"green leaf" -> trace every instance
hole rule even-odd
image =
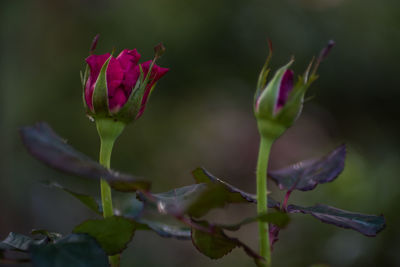
[[[351,212],[343,210],[333,207],[325,205],[320,204],[310,207],[303,207],[295,205],[288,205],[287,211],[291,213],[299,213],[310,214],[321,221],[325,223],[332,224],[339,227],[355,230],[367,236],[375,236],[386,227],[385,219],[382,215],[380,216],[363,214]]]
[[[149,182],[140,180],[130,175],[117,172],[106,168],[101,165],[84,154],[76,150],[69,145],[52,130],[48,124],[42,122],[35,125],[21,128],[20,132],[24,145],[31,154],[33,156],[41,161],[51,167],[69,174],[91,179],[100,180],[100,177],[108,181],[113,188],[119,191],[123,191],[148,190],[150,186]]]
[[[230,201],[229,193],[222,185],[212,185],[202,184],[207,185],[206,189],[201,192],[198,196],[193,198],[193,201],[189,201],[183,211],[183,214],[188,214],[189,216],[198,218],[203,216],[213,209],[218,208],[222,208],[231,202]],[[201,185],[200,183],[195,186]]]
[[[32,262],[34,267],[69,267],[73,266],[86,267],[109,267],[107,256],[95,239],[86,234],[71,234],[57,241],[53,244],[49,243],[50,244],[32,245],[31,248],[31,254]]]
[[[310,160],[299,162],[288,167],[278,170],[268,172],[268,176],[276,182],[281,189],[291,190],[295,189],[303,191],[312,190],[319,184],[330,182],[337,178],[344,168],[344,164],[346,153],[346,149],[345,145],[342,145],[320,159],[314,160]]]
[[[219,228],[214,228],[213,233],[209,233],[195,229],[192,229],[192,239],[194,244],[199,251],[205,255],[212,259],[218,259],[224,256],[229,253],[239,245],[233,240],[226,236],[223,230]],[[201,222],[196,222],[207,228],[211,227],[207,222],[203,221]]]
[[[134,221],[121,217],[116,216],[112,216],[104,219],[94,220],[88,220],[77,226],[73,231],[75,233],[84,233],[88,234],[94,238],[101,246],[108,255],[114,255],[120,253],[125,249],[132,238],[136,229],[136,224]]]
[[[228,203],[238,203],[247,202],[258,203],[255,195],[243,191],[233,186],[214,176],[203,168],[199,167],[192,171],[192,174],[198,184],[199,183],[216,184],[221,185],[229,192]],[[268,208],[275,208],[279,209],[281,204],[268,196]]]
[[[226,235],[222,228],[211,224],[205,221],[196,221],[196,224],[202,226],[205,230],[200,229],[192,227],[192,241],[196,248],[203,254],[207,256],[212,259],[218,259],[226,255],[231,252],[234,248],[241,247],[249,256],[253,258],[257,266],[261,266],[262,261],[263,263],[263,258],[255,252],[249,247],[236,238],[233,238]]]

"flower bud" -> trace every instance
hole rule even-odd
[[[82,78],[84,94],[84,103],[88,115],[96,120],[108,118],[125,123],[138,119],[143,113],[150,94],[158,80],[167,73],[169,69],[160,67],[155,64],[155,60],[160,56],[157,54],[154,59],[143,63],[139,64],[140,55],[136,49],[131,50],[125,49],[117,57],[113,57],[110,53],[99,55],[91,54],[86,60],[89,69]],[[92,45],[91,51],[94,49],[95,45]],[[98,43],[96,37],[94,43]]]
[[[298,82],[294,83],[293,72],[290,67],[295,60],[292,59],[284,66],[277,70],[275,74],[269,82],[267,82],[267,76],[270,70],[268,66],[272,50],[270,45],[270,53],[264,66],[260,74],[257,86],[254,105],[254,110],[257,121],[260,134],[265,138],[275,139],[284,133],[286,129],[290,127],[299,116],[301,112],[306,91],[313,81],[317,79],[316,71],[320,63],[327,55],[333,45],[333,41],[330,41],[327,47],[322,50],[311,74],[310,70],[314,62],[313,59],[307,68],[303,76],[298,77]]]

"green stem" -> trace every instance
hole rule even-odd
[[[107,181],[103,179],[101,179],[101,197],[103,209],[103,217],[105,218],[113,216],[113,207],[112,202],[111,189]],[[99,160],[100,164],[101,164],[107,168],[110,168],[110,162],[112,150],[114,144],[114,140],[108,140],[110,139],[104,140],[102,138],[100,148],[100,155]]]
[[[109,169],[110,165],[111,156],[114,143],[126,125],[120,122],[107,119],[100,119],[96,121],[97,128],[100,138],[100,148],[99,163],[105,167]],[[101,196],[103,211],[103,217],[105,218],[110,217],[114,215],[113,208],[112,199],[111,188],[107,181],[101,178],[100,184],[101,188]],[[118,267],[120,264],[120,256],[118,253],[117,255],[109,256],[109,261],[112,267]]]
[[[257,209],[258,213],[266,213],[268,209],[267,207],[268,203],[267,194],[267,170],[269,158],[271,147],[273,142],[269,139],[261,137],[258,159],[257,166]],[[265,258],[265,263],[262,265],[266,267],[271,267],[271,255],[269,239],[269,230],[268,223],[259,221],[259,233],[260,251],[260,255]]]

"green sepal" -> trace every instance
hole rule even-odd
[[[305,84],[303,79],[300,77],[298,81],[290,93],[288,97],[287,101],[283,107],[279,110],[276,116],[276,120],[278,121],[286,127],[289,128],[300,115],[303,107],[304,97],[307,90],[310,84]]]
[[[144,77],[144,73],[142,68],[139,64],[140,70],[140,76],[127,101],[121,109],[117,111],[117,112],[114,116],[119,120],[123,122],[128,123],[136,119],[142,105],[143,97],[150,79],[151,72],[155,62],[154,59],[150,66],[146,77]],[[155,86],[155,83],[150,90],[148,97],[150,97],[150,95]]]
[[[86,83],[88,79],[89,67],[87,63],[85,69],[85,71],[84,72],[80,71],[80,75],[82,88],[84,91]]]
[[[107,85],[106,72],[112,56],[111,55],[103,65],[100,72],[95,85],[92,98],[93,107],[96,117],[101,116],[109,116],[108,92]]]
[[[272,45],[270,41],[269,42],[269,52],[266,60],[260,72],[257,83],[256,91],[254,97],[254,105],[256,105],[257,100],[262,92],[266,85],[268,75],[270,71],[269,64],[270,60],[272,56]]]
[[[303,106],[305,95],[307,91],[310,86],[318,77],[318,76],[312,73],[309,77],[307,72],[307,74],[299,77],[297,82],[292,90],[289,95],[287,101],[280,111],[279,110],[276,117],[277,122],[278,121],[286,127],[290,127],[297,119],[300,116]]]
[[[128,123],[135,119],[138,112],[139,112],[143,95],[146,88],[146,85],[143,79],[144,79],[144,74],[142,69],[140,66],[140,74],[139,78],[136,83],[135,87],[133,88],[129,97],[127,101],[123,106],[117,113],[117,116],[119,120],[123,122]]]
[[[88,106],[86,102],[85,95],[85,88],[88,78],[89,68],[87,64],[86,65],[85,70],[84,72],[80,71],[80,75],[82,87],[82,99],[83,103],[86,113],[89,113],[90,111]]]

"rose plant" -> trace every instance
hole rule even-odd
[[[289,69],[294,59],[278,70],[268,83],[267,78],[270,71],[268,65],[273,50],[270,43],[270,53],[259,76],[254,103],[254,111],[260,135],[260,147],[257,165],[257,195],[247,193],[214,176],[204,168],[198,168],[191,172],[196,183],[161,193],[151,193],[149,182],[131,175],[109,169],[113,144],[127,124],[141,117],[157,81],[167,73],[169,69],[156,66],[156,60],[166,51],[162,43],[156,46],[153,60],[139,63],[140,55],[136,49],[131,50],[125,49],[116,57],[109,53],[101,55],[93,55],[98,41],[97,35],[91,46],[86,69],[81,75],[84,105],[88,116],[95,121],[100,140],[99,163],[69,145],[45,123],[22,127],[20,132],[23,143],[31,155],[51,167],[75,176],[100,182],[100,194],[90,195],[75,191],[64,184],[46,180],[46,185],[68,193],[98,215],[97,219],[86,220],[73,228],[71,234],[64,236],[58,233],[41,229],[32,230],[31,237],[11,232],[0,244],[0,263],[31,262],[33,266],[119,266],[121,254],[133,238],[135,231],[152,231],[164,238],[175,238],[181,240],[191,240],[198,251],[212,259],[218,259],[228,254],[235,248],[241,248],[259,266],[271,266],[271,251],[280,231],[290,222],[289,214],[299,213],[311,215],[322,222],[357,231],[367,236],[374,236],[385,227],[385,217],[351,212],[320,204],[308,207],[287,203],[293,190],[310,191],[320,184],[334,181],[344,168],[346,148],[343,144],[321,158],[304,161],[279,170],[267,170],[271,145],[299,118],[307,88],[316,80],[318,67],[333,46],[332,41],[323,49],[318,58],[310,63],[304,74],[295,83],[293,71]],[[246,203],[258,206],[254,216],[229,224],[219,224],[203,218],[211,210],[238,203]],[[259,224],[259,253],[239,239],[229,236],[226,231],[236,231],[255,221]],[[267,192],[267,175],[286,193],[282,203],[273,199]],[[112,190],[121,192],[126,196],[113,203]],[[16,259],[9,251],[16,251],[25,255]]]

